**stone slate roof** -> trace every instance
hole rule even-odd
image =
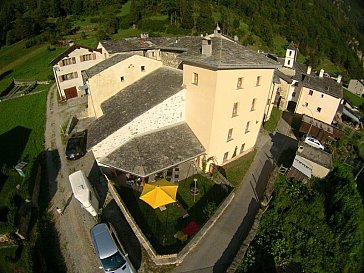
[[[189,51],[184,53],[179,56],[183,61],[194,64],[200,64],[219,69],[249,68],[277,68],[281,65],[276,61],[263,55],[264,54],[259,54],[241,45],[237,42],[221,38],[212,37],[212,52],[211,56],[202,55],[200,50],[196,51]],[[199,43],[201,44],[201,37]]]
[[[180,52],[179,58],[183,61],[205,65],[223,69],[226,68],[253,68],[257,67],[262,68],[275,68],[280,66],[278,62],[263,55],[264,54],[259,54],[243,46],[237,42],[222,38],[211,37],[212,43],[212,55],[208,57],[201,54],[202,38],[197,36],[194,37],[189,36],[185,37],[178,37],[174,38],[162,37],[136,38],[128,38],[120,40],[109,40],[100,42],[110,54],[116,53],[141,50],[156,49]]]
[[[276,69],[274,72],[274,75],[277,76],[285,81],[290,84],[293,82],[292,77],[289,76],[280,71],[281,70]]]
[[[177,51],[184,52],[188,50],[193,50],[201,47],[201,38],[196,36],[187,36],[185,37],[178,37],[174,38],[168,37],[154,37],[142,38],[134,37],[117,40],[105,40],[100,42],[107,51],[112,54],[123,52],[135,51],[153,49],[159,49],[163,50],[172,49]]]
[[[101,62],[84,71],[83,72],[84,80],[86,80],[93,77],[95,75],[96,75],[110,67],[134,55],[132,54],[118,54]]]
[[[100,159],[101,163],[118,168],[136,175],[144,177],[167,168],[186,161],[204,153],[205,149],[194,134],[187,124],[183,123],[178,125],[144,135],[133,139],[122,146],[104,158]]]
[[[294,72],[295,70],[295,75],[293,76],[288,75],[277,69],[275,71],[275,75],[282,79],[291,84],[293,80],[295,80],[302,83],[304,87],[310,88],[321,92],[337,98],[343,98],[343,91],[342,84],[338,83],[334,80],[325,76],[321,78],[315,75],[312,71],[310,75],[307,75],[307,67],[306,65],[295,62],[293,66]]]
[[[287,48],[292,50],[296,50],[298,48],[294,45],[293,41],[291,41]]]
[[[88,133],[87,146],[89,149],[122,127],[150,109],[182,90],[182,86],[183,78],[182,71],[175,69],[164,67],[162,67],[149,74],[125,88],[101,104],[101,107],[104,114],[90,125]]]
[[[96,51],[101,52],[101,49],[97,49],[81,45],[78,45],[76,44],[70,47],[61,54],[54,59],[50,62],[50,65],[55,65],[61,60],[66,57],[68,57],[70,53],[77,49],[78,49],[82,48],[87,49],[91,52]]]
[[[343,98],[343,90],[342,85],[341,83],[337,83],[336,80],[326,77],[320,77],[308,75],[304,77],[303,82],[303,86],[309,88],[316,90],[334,97],[339,98]]]
[[[320,149],[311,146],[305,143],[300,141],[298,144],[298,149],[296,153],[298,155],[309,160],[327,168],[328,169],[332,170],[333,168],[333,164],[332,155]],[[303,149],[300,148],[303,147]]]

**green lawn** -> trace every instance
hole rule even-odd
[[[256,154],[256,153],[255,149],[254,151],[250,152],[242,157],[231,162],[224,166],[224,169],[226,173],[226,177],[230,183],[234,185],[234,186],[238,186],[242,181],[245,175],[253,161]]]
[[[139,199],[141,193],[130,188],[122,187],[117,188],[119,193],[137,223],[159,254],[177,253],[183,246],[173,235],[187,225],[190,221],[194,221],[201,226],[208,220],[209,216],[206,208],[208,204],[215,210],[228,194],[220,185],[215,184],[210,180],[200,175],[196,175],[199,192],[194,201],[190,189],[193,184],[193,177],[180,181],[177,194],[177,199],[180,205],[188,212],[189,216],[183,220],[183,212],[179,209],[175,203],[166,205],[167,210],[161,211],[158,209],[154,209],[143,201]]]
[[[265,121],[264,127],[268,132],[273,133],[275,131],[281,116],[281,112],[282,113],[277,107],[273,107],[270,119],[266,122]]]
[[[32,47],[30,48],[25,48],[25,42],[22,41],[10,46],[5,46],[0,49],[0,76],[0,94],[9,85],[13,78],[17,79],[36,80],[48,80],[53,78],[52,68],[49,65],[50,61],[63,52],[66,48],[56,48],[52,51],[49,51],[46,44]]]
[[[17,272],[22,273],[24,269],[25,265],[23,264],[21,258],[18,262],[14,263],[8,261],[9,258],[15,258],[17,247],[18,246],[14,246],[14,247],[1,248],[0,251],[0,272]]]
[[[1,143],[0,154],[3,155],[0,159],[0,167],[5,165],[11,168],[19,161],[23,160],[30,163],[26,170],[28,175],[34,161],[43,149],[44,139],[45,111],[47,92],[39,92],[41,93],[21,97],[6,101],[0,103],[0,116],[3,117],[0,123],[0,133]],[[15,172],[11,172],[9,178],[3,175],[0,179],[0,207],[7,205],[9,193],[17,191],[14,186],[19,183],[24,183],[19,175]]]
[[[4,101],[0,103],[0,115],[2,119],[0,123],[0,153],[2,156],[0,159],[0,169],[7,170],[5,175],[1,172],[0,179],[0,211],[9,206],[10,197],[14,194],[21,196],[23,200],[30,197],[34,180],[34,171],[38,161],[37,159],[39,155],[44,149],[44,136],[45,114],[46,97],[48,92],[41,92],[39,93],[25,96],[10,100]],[[0,248],[0,272],[24,272],[26,260],[30,258],[22,252],[20,260],[13,262],[5,260],[5,256],[10,256],[15,257],[15,249]],[[26,176],[25,178],[20,177],[13,167],[20,161],[25,161],[29,163],[25,170]],[[1,215],[1,219],[7,219],[10,224],[9,215],[17,215],[17,207],[15,206],[5,215]],[[38,86],[38,91],[47,90],[48,86]],[[11,225],[6,230],[13,231]],[[21,185],[20,189],[16,189],[17,184]],[[17,223],[16,220],[11,220],[11,223]]]
[[[364,99],[357,95],[351,92],[345,88],[343,88],[344,92],[344,99],[345,99],[351,104],[354,106],[359,107],[364,103]]]

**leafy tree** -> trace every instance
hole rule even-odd
[[[283,176],[279,176],[275,186],[275,195],[269,208],[262,218],[257,235],[249,255],[254,256],[253,260],[260,261],[253,264],[244,259],[238,272],[271,272],[275,266],[284,267],[292,263],[300,264],[304,272],[331,272],[335,273],[350,272],[362,272],[363,261],[364,223],[364,212],[362,202],[351,173],[344,166],[339,166],[324,179],[315,179],[306,185],[297,181],[287,181]],[[268,264],[271,268],[267,270],[262,268],[262,264]]]
[[[212,11],[211,7],[209,3],[201,2],[200,1],[199,8],[199,15],[197,19],[196,26],[197,30],[201,32],[210,32],[214,27],[214,22],[212,16]]]

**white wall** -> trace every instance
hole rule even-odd
[[[135,137],[169,126],[185,121],[185,90],[181,90],[181,91],[149,110],[121,128],[93,147],[92,150],[96,159],[100,159],[106,156],[125,143]]]
[[[60,62],[53,66],[55,73],[57,84],[59,90],[60,98],[65,99],[64,89],[75,87],[78,91],[80,96],[83,94],[79,92],[78,87],[83,85],[83,81],[81,71],[86,70],[91,67],[103,60],[103,57],[101,53],[97,51],[91,51],[88,49],[80,47],[82,48],[76,49],[69,54],[68,57],[63,58]],[[64,81],[60,81],[59,77],[73,72],[77,72],[77,78]],[[94,60],[85,61],[81,62],[80,56],[88,54],[96,54],[96,59]],[[62,60],[70,58],[74,57],[77,63],[63,66],[61,66]]]

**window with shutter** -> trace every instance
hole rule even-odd
[[[74,57],[72,57],[72,63],[75,64],[76,64],[76,58]]]

